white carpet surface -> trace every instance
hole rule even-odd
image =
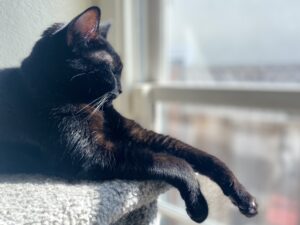
[[[93,224],[106,225],[112,224],[117,225],[123,225],[127,224],[134,225],[154,224],[156,212],[156,200],[159,195],[168,189],[167,185],[157,182],[148,182],[118,181],[120,180],[98,183],[92,182],[68,183],[59,179],[49,178],[39,176],[15,175],[13,176],[0,176],[0,225],[39,225],[37,224],[46,225],[78,225],[89,225]]]

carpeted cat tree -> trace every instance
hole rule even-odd
[[[0,224],[11,225],[19,225],[26,224],[35,225],[39,224],[44,225],[52,224],[59,225],[140,225],[154,225],[157,212],[156,200],[159,194],[163,193],[168,189],[168,185],[158,182],[153,181],[145,182],[123,181],[116,180],[103,182],[99,183],[93,182],[67,183],[59,179],[48,178],[40,176],[17,175],[11,176],[2,176],[0,178]]]

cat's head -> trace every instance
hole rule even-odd
[[[106,24],[100,25],[101,12],[99,8],[95,7],[91,7],[76,17],[68,25],[56,24],[46,30],[41,38],[35,45],[31,53],[22,63],[21,70],[24,78],[29,88],[36,97],[51,101],[76,103],[89,103],[94,100],[101,97],[105,97],[107,101],[111,101],[121,93],[121,89],[120,78],[122,70],[122,63],[119,56],[108,42],[106,38],[110,25]]]

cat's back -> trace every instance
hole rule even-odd
[[[0,112],[4,113],[4,112],[7,108],[14,107],[18,106],[23,100],[25,96],[24,95],[25,89],[24,91],[24,86],[20,72],[21,71],[17,68],[7,68],[9,69],[4,69],[0,70],[0,103],[1,107],[0,108]]]
[[[17,94],[16,93],[17,90],[21,91],[20,88],[20,87],[22,84],[20,72],[21,71],[17,68],[8,68],[6,69],[0,69],[0,100],[2,103],[5,99],[6,98],[10,98]]]
[[[9,130],[9,129],[14,127],[18,123],[22,116],[22,112],[24,112],[24,107],[26,104],[26,98],[25,89],[20,72],[19,68],[11,68],[5,69],[0,70],[0,133],[1,135]]]
[[[16,81],[20,78],[21,78],[21,75],[20,68],[16,67],[11,67],[13,68],[4,68],[0,69],[0,86],[4,85],[6,83],[4,82],[9,82],[13,80]]]

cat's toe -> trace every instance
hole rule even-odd
[[[199,223],[203,222],[207,217],[208,215],[208,211],[207,209],[207,213],[205,209],[204,210],[202,209],[199,211],[194,211],[192,208],[192,210],[187,208],[187,213],[192,220],[198,223]]]
[[[201,195],[201,198],[197,201],[194,203],[188,206],[187,207],[186,209],[187,213],[192,220],[198,223],[200,223],[204,221],[207,218],[208,214],[208,206],[206,201]]]
[[[258,212],[258,205],[255,198],[241,185],[239,184],[235,184],[233,187],[232,192],[228,195],[232,202],[232,203],[238,207],[240,212],[244,215],[248,217],[250,217],[255,216]]]
[[[255,216],[258,212],[258,205],[255,199],[255,198],[252,197],[250,201],[246,204],[238,205],[238,207],[241,213],[248,217],[250,217]]]

